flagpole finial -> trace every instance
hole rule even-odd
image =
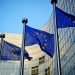
[[[0,38],[5,38],[5,34],[0,34]]]
[[[25,17],[22,21],[22,23],[28,24],[26,23],[28,23],[28,19],[26,18]]]
[[[53,3],[57,4],[57,0],[51,0],[52,5]]]

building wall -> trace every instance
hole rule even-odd
[[[31,75],[32,74],[32,70],[35,74],[36,72],[40,75],[44,75],[45,73],[45,69],[47,69],[49,67],[50,63],[50,57],[43,52],[41,50],[39,46],[37,45],[32,45],[34,46],[30,46],[26,47],[26,49],[30,56],[34,58],[30,61],[29,62],[26,58],[24,61],[24,74],[27,75]],[[11,60],[13,61],[7,60],[9,61],[4,61],[0,60],[0,75],[19,75],[20,61],[15,61]],[[20,47],[21,47],[22,40],[22,36],[23,35],[19,34],[5,33],[5,39],[3,40],[5,40]],[[35,75],[37,75],[36,73]],[[36,70],[37,69],[39,70]]]
[[[68,28],[62,28],[58,29],[59,39],[59,47],[60,53],[61,65],[62,75],[75,75],[75,60],[74,62],[75,54],[75,47],[74,49],[75,45],[75,28],[74,27],[70,27]],[[75,15],[75,0],[58,0],[57,7],[58,7],[64,11],[70,14]],[[49,29],[48,32],[50,29],[50,33],[54,33],[53,22],[53,13],[52,16],[51,16],[49,21],[48,22],[47,26],[43,27],[45,28],[45,27]],[[55,55],[53,59],[52,61],[53,61],[51,66],[50,67],[53,65],[53,68],[50,68],[51,74],[52,75],[58,75],[56,71],[57,71],[56,68],[56,63],[55,65],[56,61]]]
[[[21,47],[22,39],[22,34],[10,33],[5,33],[5,39],[3,39],[9,42],[18,46]]]
[[[13,61],[4,61],[0,60],[0,75],[18,75],[19,69],[19,62],[17,60],[16,62],[12,60]],[[20,47],[21,47],[21,34],[17,34],[5,33],[5,37],[4,40],[5,40]],[[0,38],[0,40],[1,40],[1,39]]]
[[[68,28],[62,28],[58,29],[59,39],[59,48],[60,52],[61,66],[62,75],[75,75],[75,60],[74,62],[75,54],[75,47],[74,49],[75,45],[75,28],[74,27],[70,27]],[[58,0],[58,2],[56,6],[60,8],[62,10],[70,14],[75,15],[75,0]],[[47,32],[54,33],[54,29],[53,25],[54,27],[53,22],[53,12],[47,24],[46,23],[42,29],[46,30]],[[57,66],[55,54],[54,55],[53,60],[49,62],[53,62],[50,64],[50,75],[58,75],[57,72],[56,66]]]

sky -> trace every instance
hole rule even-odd
[[[50,0],[0,0],[0,32],[3,33],[7,32],[8,33],[22,33],[23,29],[22,19],[26,17],[28,20],[27,26],[28,25],[34,28],[39,29],[48,22],[49,19],[52,12],[52,6]]]

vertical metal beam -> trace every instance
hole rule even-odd
[[[5,34],[0,34],[1,42],[1,47],[0,56],[2,54],[3,48],[3,39],[5,38]]]
[[[25,26],[28,21],[25,17],[22,21],[23,25],[23,31],[22,40],[22,44],[21,53],[20,66],[20,75],[24,75],[24,58],[25,46]]]
[[[54,30],[55,34],[54,32],[55,36],[55,50],[56,54],[55,52],[56,57],[54,58],[56,58],[57,66],[57,72],[58,74],[56,75],[62,75],[61,70],[61,64],[60,57],[59,44],[59,39],[57,26],[56,21],[56,6],[57,0],[52,0],[51,2],[53,5],[53,18]]]

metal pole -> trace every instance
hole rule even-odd
[[[28,21],[25,17],[22,21],[23,25],[23,31],[22,40],[22,44],[21,53],[20,66],[20,75],[24,75],[24,58],[25,46],[25,26]]]
[[[0,54],[2,54],[3,48],[3,39],[5,38],[5,34],[0,34],[1,42],[1,49]]]
[[[57,27],[56,22],[56,11],[55,7],[56,7],[57,0],[52,0],[51,2],[53,5],[53,18],[54,26],[55,34],[54,32],[55,36],[55,50],[56,54],[55,52],[56,57],[57,67],[57,72],[58,74],[56,75],[62,75],[61,70],[61,64],[60,57],[59,44],[59,40]]]

